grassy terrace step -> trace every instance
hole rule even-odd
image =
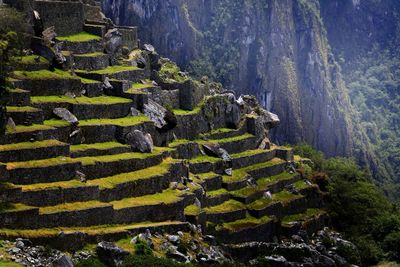
[[[39,124],[43,122],[43,114],[42,110],[34,107],[28,106],[8,106],[6,107],[7,115],[12,118],[14,122],[18,125],[26,125]]]
[[[225,222],[221,224],[215,226],[209,225],[214,228],[215,234],[220,241],[226,243],[239,243],[255,241],[266,241],[271,240],[276,233],[275,229],[276,225],[275,221],[271,218],[267,216],[264,216],[260,218],[255,218],[251,216],[247,215],[246,217],[235,221],[229,222]]]
[[[295,213],[297,209],[302,210],[305,206],[303,206],[305,200],[303,195],[298,195],[291,193],[285,190],[279,192],[272,195],[272,199],[265,198],[261,198],[247,205],[248,210],[250,214],[256,217],[260,217],[266,215],[274,215],[280,217],[285,214]],[[298,208],[299,202],[300,204]]]
[[[153,152],[149,153],[131,152],[119,154],[109,155],[90,157],[84,157],[76,158],[74,159],[82,163],[81,171],[85,174],[87,179],[91,179],[109,176],[111,175],[138,170],[152,166],[160,164],[164,158],[168,156],[171,150],[167,148],[155,147]]]
[[[242,126],[239,129],[223,128],[216,129],[206,133],[200,134],[200,138],[203,139],[203,138],[212,139],[218,139],[231,138],[233,137],[242,135],[246,133],[247,128]]]
[[[57,129],[49,125],[39,124],[34,124],[29,126],[17,125],[15,129],[6,128],[6,134],[0,138],[0,143],[3,144],[15,143],[26,142],[31,141],[31,139],[36,140],[43,140],[47,138],[51,138],[53,136],[57,136]]]
[[[16,62],[15,61],[16,68],[14,69],[21,70],[25,70],[30,71],[44,69],[48,69],[50,65],[48,61],[43,57],[35,55],[27,55],[29,56],[25,56],[17,57],[15,58]]]
[[[246,206],[239,202],[234,200],[228,200],[216,206],[213,206],[205,208],[204,210],[206,213],[207,217],[207,221],[213,222],[213,223],[234,221],[245,217],[246,215]]]
[[[17,143],[5,145],[0,145],[0,162],[15,161],[23,161],[43,159],[61,156],[69,156],[69,145],[65,143],[61,142],[57,140],[52,139],[43,141],[29,142]]]
[[[326,214],[326,211],[320,209],[310,208],[311,209],[307,209],[305,212],[296,214],[289,215],[282,218],[282,225],[287,226],[297,222],[302,222],[314,217],[321,215]]]
[[[276,151],[273,149],[267,149],[269,150],[261,149],[256,149],[252,150],[248,150],[240,153],[232,154],[230,155],[232,159],[232,166],[234,169],[243,168],[252,165],[268,161],[273,159],[276,155]]]
[[[79,157],[96,156],[107,155],[111,155],[130,152],[132,151],[131,147],[129,145],[123,144],[116,142],[103,142],[105,143],[84,144],[74,145],[70,145],[71,157],[75,158]]]
[[[205,173],[194,175],[194,177],[199,184],[201,184],[204,189],[208,191],[219,189],[221,188],[222,184],[222,176],[213,172],[208,172],[210,173]]]
[[[7,96],[8,94],[7,100],[7,104],[13,106],[28,106],[31,104],[30,99],[30,93],[28,90],[18,89],[12,89],[8,88],[7,91]]]
[[[57,69],[53,71],[48,70],[30,71],[14,71],[12,74],[13,78],[18,79],[12,83],[17,87],[22,89],[29,90],[32,96],[51,95],[63,95],[68,92],[72,92],[76,95],[81,95],[81,82],[80,78],[72,75],[69,72]]]
[[[80,162],[74,159],[66,157],[58,157],[56,158],[16,162],[9,162],[6,164],[9,175],[8,181],[15,184],[26,184],[46,182],[68,180],[74,178],[76,174],[76,170],[80,167]]]
[[[198,142],[201,143],[217,143],[229,153],[231,154],[236,153],[245,152],[243,151],[251,150],[256,148],[256,138],[253,134],[246,133],[241,135],[220,139],[216,139],[204,141],[202,140]]]
[[[20,237],[29,239],[35,243],[44,245],[44,244],[61,249],[81,249],[85,244],[92,243],[97,243],[99,239],[104,239],[116,241],[125,237],[132,236],[144,232],[147,228],[154,232],[170,231],[174,232],[187,229],[187,223],[180,221],[165,221],[163,222],[147,222],[132,224],[110,225],[102,225],[86,227],[73,227],[69,228],[65,227],[45,228],[30,230],[8,229],[4,228],[0,229],[0,237],[7,239],[14,239]],[[69,242],[70,238],[74,239],[74,237],[79,237],[80,242]],[[64,235],[59,235],[61,231]]]
[[[233,176],[223,176],[223,186],[229,190],[236,190],[241,188],[246,185],[246,181],[249,175],[256,179],[258,179],[261,177],[273,176],[284,171],[284,167],[286,162],[282,160],[277,158],[273,158],[272,160],[265,162],[249,166],[244,168],[238,169],[233,170]]]
[[[310,208],[301,212],[283,217],[281,221],[282,231],[283,235],[287,236],[291,236],[296,233],[301,229],[305,229],[309,235],[321,229],[328,224],[330,220],[328,214],[324,210],[318,209]]]
[[[107,118],[115,118],[124,117],[128,115],[133,102],[128,99],[119,97],[107,96],[91,97],[91,98],[84,96],[73,98],[66,96],[39,96],[37,97],[32,97],[31,100],[33,105],[42,109],[47,119],[51,118],[53,115],[53,109],[57,107],[63,107],[69,109],[78,119]]]
[[[154,166],[136,171],[116,175],[87,181],[83,183],[75,179],[67,181],[49,183],[26,185],[21,186],[24,203],[29,205],[40,206],[54,205],[66,202],[84,201],[91,200],[99,200],[107,202],[123,198],[132,197],[159,192],[168,187],[170,179],[174,178],[169,174],[173,164],[177,163],[177,160],[167,159],[159,165]]]
[[[82,54],[73,55],[73,60],[77,69],[88,70],[98,70],[106,68],[109,66],[109,62],[110,56],[101,52],[96,52],[92,53]]]
[[[221,204],[226,201],[230,199],[230,195],[228,191],[224,188],[220,188],[222,189],[219,189],[211,191],[207,191],[206,194],[205,202],[205,206],[216,206]]]
[[[223,168],[224,163],[222,159],[214,157],[203,155],[201,155],[196,157],[189,160],[188,159],[190,172],[196,174],[214,172],[218,170],[224,169]]]
[[[101,41],[101,37],[86,32],[82,32],[77,34],[67,36],[63,36],[57,37],[58,40],[63,42],[62,49],[64,51],[69,51],[73,52],[77,54],[83,54],[103,51],[103,46]]]
[[[132,81],[133,82],[137,82],[141,80],[146,78],[144,70],[137,67],[118,65],[110,66],[106,68],[98,70],[89,71],[77,70],[76,72],[79,76],[95,80],[102,81],[107,77],[115,79]]]

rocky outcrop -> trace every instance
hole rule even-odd
[[[167,55],[184,67],[188,67],[193,60],[198,59],[206,62],[208,58],[216,68],[210,70],[218,72],[217,68],[223,68],[227,73],[218,73],[217,78],[226,86],[231,87],[242,93],[255,94],[265,107],[278,115],[283,123],[273,133],[273,139],[280,143],[293,143],[305,141],[312,144],[330,156],[337,155],[351,155],[353,150],[353,124],[349,100],[340,73],[340,69],[330,51],[324,27],[319,12],[320,7],[318,1],[283,0],[251,1],[251,3],[226,1],[193,1],[181,0],[165,1],[155,0],[149,1],[103,0],[104,12],[120,24],[141,26],[139,35],[142,41],[153,43],[162,55]],[[222,60],[227,65],[220,65]]]

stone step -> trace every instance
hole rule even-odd
[[[275,175],[283,172],[286,166],[286,162],[278,158],[273,158],[272,160],[248,166],[244,168],[238,169],[233,170],[232,176],[223,175],[223,187],[231,191],[241,189],[247,185],[247,180],[252,177],[257,180],[262,177],[266,177]]]
[[[66,51],[70,51],[76,54],[84,54],[98,52],[102,52],[104,49],[102,42],[101,37],[93,34],[83,32],[78,34],[67,36],[57,37],[58,40],[62,42],[61,50]]]
[[[82,94],[81,79],[77,77],[72,75],[68,72],[57,69],[53,71],[48,70],[32,71],[16,71],[11,74],[16,79],[13,83],[15,87],[30,91],[31,96],[61,95],[69,94],[73,94],[78,96]]]
[[[273,237],[276,236],[277,230],[277,222],[273,218],[266,216],[259,218],[255,218],[251,216],[247,216],[244,218],[240,219],[230,222],[225,222],[219,225],[212,227],[210,230],[217,238],[220,242],[228,244],[235,244],[247,242],[269,242],[273,241]]]
[[[252,165],[272,160],[276,155],[276,150],[274,149],[262,150],[264,149],[257,149],[253,150],[248,150],[240,153],[232,154],[230,155],[232,160],[232,168],[237,169],[243,168]]]
[[[106,142],[104,143],[84,144],[72,145],[70,146],[71,156],[73,158],[95,156],[111,155],[125,153],[132,152],[132,150],[130,146],[126,144],[122,144],[117,142]]]
[[[199,156],[201,154],[199,146],[197,142],[188,140],[181,140],[177,139],[169,143],[168,146],[175,149],[175,153],[172,156],[175,158],[179,158],[192,159]]]
[[[24,125],[28,126],[34,124],[39,124],[43,123],[43,119],[44,119],[42,110],[34,107],[28,106],[7,106],[6,108],[7,112],[7,116],[11,117],[16,125]]]
[[[99,200],[104,202],[108,202],[125,198],[136,197],[148,194],[152,194],[160,192],[168,187],[170,182],[177,179],[183,173],[179,169],[178,160],[166,159],[159,165],[154,166],[127,173],[123,173],[116,175],[82,182],[76,179],[68,181],[39,184],[27,185],[21,186],[22,192],[22,196],[20,202],[27,205],[36,206],[48,206],[71,202],[78,202],[94,200]]]
[[[134,102],[135,106],[138,110],[142,110],[144,106],[144,105],[148,103],[149,96],[151,95],[148,91],[155,88],[155,86],[149,82],[145,84],[141,83],[136,83],[132,84],[132,86],[126,90],[121,91],[117,94],[123,97],[131,99]]]
[[[210,191],[220,189],[222,186],[222,176],[213,172],[208,172],[210,173],[205,173],[193,175],[194,181],[200,184],[206,191]]]
[[[143,115],[138,116],[130,116],[122,118],[110,119],[98,119],[80,120],[79,125],[81,133],[85,140],[85,143],[90,143],[107,142],[122,139],[125,134],[131,131],[135,130],[139,130],[145,133],[149,133],[154,137],[155,131],[154,123],[147,117]],[[98,135],[99,131],[103,134]]]
[[[221,189],[210,191],[208,191],[206,192],[206,196],[204,202],[204,206],[207,207],[216,206],[221,204],[230,199],[230,193],[225,188],[221,188]]]
[[[191,173],[195,174],[210,173],[208,172],[222,173],[225,168],[230,166],[226,166],[227,164],[223,162],[224,161],[220,158],[213,157],[200,155],[192,159],[188,160],[189,165],[189,169]]]
[[[244,125],[239,128],[240,129],[222,128],[216,129],[212,131],[201,134],[200,133],[200,138],[203,139],[221,139],[230,138],[242,135],[247,133],[247,128],[245,123]]]
[[[309,235],[311,235],[326,226],[330,224],[330,220],[329,216],[326,211],[320,209],[310,208],[302,212],[286,216],[282,218],[281,223],[282,234],[287,237],[291,236],[297,233],[301,229],[305,229]]]
[[[102,37],[105,35],[106,31],[106,26],[104,25],[94,24],[90,24],[86,23],[85,25],[84,23],[84,28],[85,32],[87,32],[94,35]]]
[[[21,192],[22,192],[21,188],[10,183],[2,182],[0,184],[0,202],[3,203],[18,203],[21,196]],[[4,176],[2,176],[3,178],[4,180]]]
[[[69,145],[54,139],[39,141],[34,142],[16,143],[5,145],[0,145],[0,162],[26,161],[43,159],[61,156],[69,156],[70,151],[69,149]]]
[[[39,183],[57,181],[64,181],[72,179],[76,177],[76,171],[80,168],[81,164],[78,160],[66,157],[59,157],[55,158],[29,161],[15,162],[7,162],[7,170],[9,174],[7,181],[16,184],[28,184]]]
[[[239,153],[250,150],[256,149],[257,147],[256,137],[254,135],[247,133],[245,133],[245,134],[237,136],[225,138],[223,139],[215,139],[199,142],[202,143],[217,143],[230,154]]]
[[[207,207],[204,209],[206,213],[207,221],[214,223],[219,223],[235,221],[235,220],[242,219],[246,217],[246,206],[239,202],[234,200],[228,200],[224,202],[223,203],[216,206]]]
[[[16,57],[15,68],[13,69],[17,70],[32,71],[45,69],[49,69],[50,65],[50,63],[43,57],[35,55],[27,55],[29,56]]]
[[[263,197],[263,195],[266,191],[270,191],[270,193],[276,193],[283,190],[287,185],[292,184],[296,182],[300,179],[300,175],[296,174],[292,174],[284,172],[277,175],[272,176],[260,179],[257,180],[257,184],[252,186],[247,185],[246,187],[234,191],[230,191],[231,197],[232,198],[246,204],[253,202],[258,199]]]
[[[271,195],[273,199],[261,198],[247,205],[248,210],[251,215],[257,217],[261,217],[266,215],[275,216],[279,218],[283,216],[303,212],[307,207],[307,200],[303,195],[290,193],[286,190],[282,191]]]
[[[138,67],[128,66],[117,65],[115,66],[110,66],[106,68],[98,70],[89,71],[85,71],[77,70],[76,73],[81,77],[95,80],[99,81],[103,81],[107,77],[111,79],[126,80],[134,82],[138,82],[141,80],[148,78],[144,69],[136,68]]]
[[[88,97],[93,97],[102,96],[104,92],[103,91],[103,82],[98,81],[89,79],[81,78],[82,90],[83,95],[87,96]]]
[[[26,142],[37,141],[49,139],[58,139],[59,134],[60,134],[58,129],[52,126],[43,124],[36,124],[28,126],[17,125],[15,129],[7,128],[6,133],[2,136],[0,136],[0,144],[8,144]]]
[[[168,156],[170,149],[166,148],[155,147],[153,152],[149,153],[132,152],[120,154],[99,156],[89,157],[85,157],[75,158],[74,160],[81,162],[82,164],[80,171],[85,174],[87,179],[92,179],[104,177],[113,175],[121,173],[129,172],[149,167],[160,164],[164,158]]]
[[[80,120],[84,120],[97,118],[117,118],[126,117],[130,112],[133,102],[130,100],[125,98],[109,96],[88,97],[84,96],[73,98],[66,96],[37,96],[31,98],[32,104],[37,107],[43,110],[45,119],[49,119],[54,117],[53,110],[56,108],[62,107],[69,110]]]
[[[108,67],[110,63],[110,56],[101,52],[94,52],[96,53],[80,54],[72,55],[73,63],[75,64],[75,68],[79,70],[84,70],[88,71],[104,69]]]
[[[39,215],[39,209],[34,207],[27,206],[22,204],[6,203],[8,204],[4,204],[0,212],[0,224],[2,228],[6,228],[15,229],[20,228],[31,229],[31,218],[37,219]]]
[[[8,89],[7,96],[8,94],[7,104],[11,106],[28,106],[31,104],[30,101],[30,93],[28,90],[18,89]]]
[[[81,249],[87,244],[92,244],[96,243],[100,240],[116,241],[145,232],[148,228],[153,233],[157,232],[161,233],[166,232],[168,233],[180,231],[189,231],[188,223],[180,221],[166,221],[162,222],[153,222],[118,225],[111,225],[107,224],[103,225],[87,227],[73,227],[69,228],[65,227],[45,228],[31,230],[29,229],[16,229],[18,230],[4,228],[0,229],[0,237],[3,239],[27,238],[36,245],[47,245],[59,249],[63,251],[68,250],[73,250],[75,251]]]

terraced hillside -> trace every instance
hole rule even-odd
[[[44,243],[63,248],[75,248],[101,239],[114,240],[149,229],[160,231],[188,230],[188,223],[201,224],[204,232],[216,235],[221,242],[230,243],[259,240],[267,241],[283,234],[289,234],[300,227],[306,227],[310,232],[322,226],[327,216],[320,208],[324,198],[317,187],[304,179],[296,169],[291,149],[270,144],[267,131],[278,124],[276,116],[262,109],[251,96],[243,96],[238,98],[206,80],[196,81],[179,71],[172,62],[161,58],[148,45],[145,50],[135,49],[123,58],[105,52],[103,38],[108,26],[100,21],[82,26],[88,31],[61,37],[57,41],[66,60],[56,68],[46,58],[34,55],[23,57],[10,79],[15,88],[9,90],[7,113],[15,124],[9,123],[6,134],[0,138],[1,207],[0,216],[0,238],[26,237],[37,243]],[[154,146],[152,150],[143,153],[135,150],[127,136],[136,130],[151,136]],[[56,108],[69,111],[79,120],[71,122],[55,115]]]

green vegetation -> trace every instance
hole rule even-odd
[[[240,202],[231,199],[231,200],[226,201],[223,203],[219,205],[205,208],[206,213],[210,214],[223,213],[240,210],[245,209],[245,205]]]
[[[72,75],[69,72],[57,69],[53,70],[55,71],[46,70],[28,71],[14,71],[12,76],[17,79],[34,79],[32,80],[38,79],[42,80],[51,79],[79,79],[81,78]]]
[[[141,116],[135,116],[122,118],[112,119],[98,119],[80,120],[79,122],[79,126],[86,126],[105,125],[114,125],[123,127],[124,126],[132,126],[140,124],[146,122],[150,122],[149,118],[143,115]]]
[[[48,125],[36,124],[34,124],[29,126],[19,125],[16,126],[15,131],[9,128],[5,129],[7,134],[18,133],[28,132],[41,131],[54,129],[52,126]]]
[[[99,259],[92,257],[89,258],[89,259],[82,261],[76,264],[75,267],[106,267]]]
[[[90,97],[82,96],[74,98],[73,98],[66,96],[35,96],[30,98],[33,104],[52,103],[67,103],[71,104],[92,105],[107,105],[125,103],[129,103],[132,101],[130,100],[125,98],[112,96],[106,96]]]
[[[114,209],[120,209],[132,207],[137,206],[156,205],[159,204],[171,204],[177,202],[181,200],[180,193],[180,192],[174,190],[168,189],[160,193],[149,195],[139,196],[141,197],[128,198],[116,201],[110,203],[114,205]]]
[[[289,224],[290,222],[303,221],[304,221],[311,218],[325,213],[325,211],[319,209],[311,208],[309,210],[308,208],[305,212],[297,214],[290,215],[283,217],[282,222],[285,226],[285,224]]]
[[[196,265],[178,263],[169,259],[161,258],[155,256],[149,255],[131,255],[127,257],[126,257],[123,262],[121,266],[122,267],[143,267],[148,266],[167,267],[192,267]]]
[[[17,143],[5,145],[0,145],[0,151],[4,151],[23,150],[32,149],[43,148],[47,147],[64,145],[66,143],[63,143],[57,140],[45,140],[43,141],[29,142]]]
[[[89,209],[110,206],[110,204],[106,203],[101,203],[103,202],[92,200],[94,201],[79,202],[65,203],[53,206],[41,207],[39,210],[40,214],[46,214],[59,212],[68,211],[73,211]]]
[[[371,183],[366,172],[360,169],[356,164],[354,160],[345,158],[337,158],[325,159],[322,153],[300,144],[300,147],[295,148],[296,152],[303,151],[307,153],[299,155],[309,158],[317,163],[311,178],[320,177],[329,177],[329,184],[327,188],[329,195],[328,211],[332,218],[333,224],[337,229],[345,234],[345,236],[356,244],[360,252],[362,263],[368,266],[375,264],[382,260],[400,260],[400,256],[398,246],[400,239],[400,213],[398,207],[389,201],[378,187]],[[320,175],[325,172],[326,176]]]
[[[85,72],[99,74],[112,74],[121,72],[130,71],[141,70],[137,67],[120,65],[116,65],[114,66],[110,66],[104,69],[99,70],[87,71],[83,71]],[[76,71],[79,72],[83,72],[81,71]]]
[[[131,146],[124,144],[123,144],[116,142],[105,142],[103,143],[86,144],[72,145],[70,147],[70,151],[73,152],[80,152],[88,150],[106,150],[116,148],[126,148]]]
[[[87,42],[96,40],[100,41],[101,39],[101,37],[86,32],[82,32],[77,34],[66,36],[58,36],[57,39],[61,41],[76,42]]]
[[[23,265],[13,262],[7,261],[0,261],[0,267],[19,267],[23,266]]]
[[[198,206],[193,204],[188,206],[184,209],[184,214],[187,215],[196,216],[200,214],[201,210],[202,209]]]
[[[271,221],[271,217],[266,216],[259,218],[255,218],[251,216],[247,215],[246,218],[238,220],[231,222],[221,224],[216,226],[216,230],[220,230],[225,229],[232,231],[239,231],[250,227],[254,227],[258,225],[265,224]]]
[[[190,77],[182,73],[179,68],[176,64],[171,62],[167,62],[161,66],[161,68],[159,72],[160,78],[167,82],[171,79],[177,82],[182,83],[190,79]]]
[[[39,109],[29,106],[8,106],[6,108],[8,113],[9,112],[36,112],[40,111]]]
[[[6,164],[7,166],[7,170],[9,170],[21,168],[31,168],[44,167],[53,166],[72,163],[76,163],[79,161],[78,160],[66,157],[57,157],[55,158],[45,159],[39,160],[35,160],[19,162],[10,162]]]
[[[26,56],[17,56],[15,59],[18,64],[28,65],[31,64],[48,64],[49,62],[43,57],[35,55],[30,55]]]

